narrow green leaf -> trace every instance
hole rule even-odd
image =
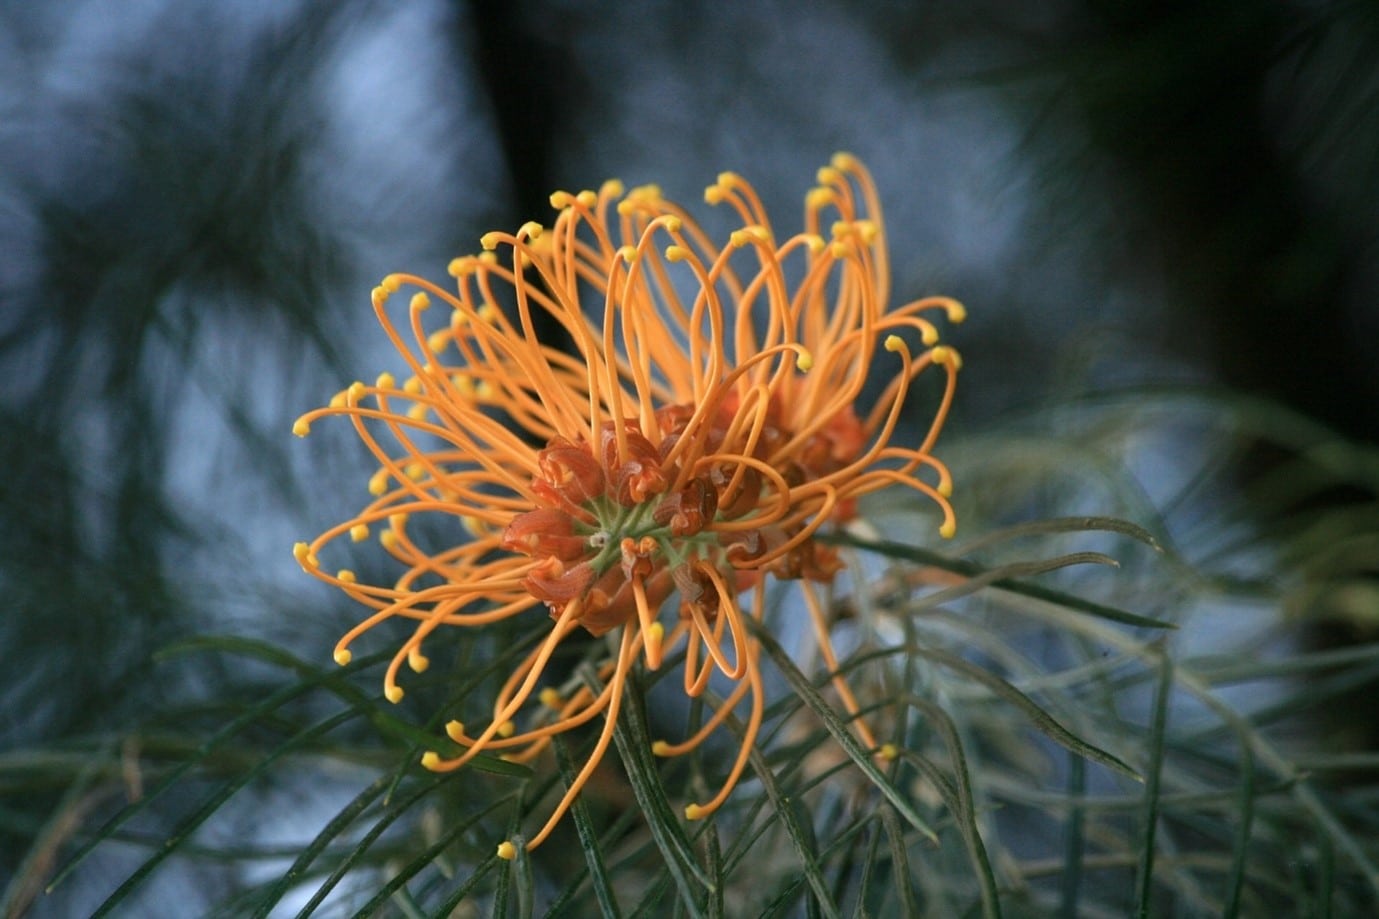
[[[606,917],[619,917],[620,913],[604,860],[600,843],[586,804],[582,797],[577,797],[571,808],[571,813],[579,840],[588,868],[591,885],[602,915]],[[567,787],[573,784],[577,774],[567,746],[563,738],[557,735],[554,742],[557,761],[562,779]]]
[[[1109,767],[1136,781],[1143,782],[1143,778],[1130,766],[1114,755],[1080,739],[1065,728],[1041,707],[1018,689],[995,674],[954,654],[927,648],[912,648],[912,653],[922,656],[949,669],[959,672],[984,685],[999,697],[1009,702],[1023,712],[1040,731],[1060,745],[1090,760]]]
[[[799,859],[804,878],[814,894],[814,901],[823,915],[836,919],[841,913],[829,890],[815,852],[815,844],[807,813],[804,821],[800,820],[797,813],[798,801],[790,799],[782,793],[773,773],[759,750],[754,748],[749,755],[749,761],[762,784],[776,816],[791,842]],[[734,730],[742,730],[742,725],[734,723]],[[738,719],[731,717],[727,720],[732,723]]]
[[[853,736],[848,726],[827,703],[810,681],[798,668],[771,634],[753,618],[748,618],[754,634],[796,694],[818,717],[838,744],[857,767],[908,822],[931,841],[937,843],[937,835],[917,814],[901,792],[892,785],[873,762],[871,753],[862,749]]]
[[[1156,852],[1156,833],[1159,819],[1160,805],[1159,795],[1164,753],[1164,741],[1173,668],[1168,656],[1164,655],[1161,659],[1159,687],[1155,697],[1150,725],[1148,763],[1142,821],[1143,825],[1140,842],[1136,884],[1136,915],[1144,919],[1150,915],[1154,876],[1154,863]]]
[[[1087,563],[1117,565],[1115,560],[1099,553],[1076,553],[1045,561],[1016,563],[989,570],[975,563],[959,560],[911,545],[887,541],[867,541],[844,535],[830,535],[828,540],[864,550],[952,572],[969,579],[971,583],[956,586],[923,598],[927,605],[951,601],[983,587],[994,587],[1122,624],[1145,628],[1170,630],[1178,628],[1175,624],[1135,614],[1069,594],[1017,580],[1071,565]]]
[[[914,896],[911,873],[903,828],[893,808],[884,806],[878,808],[882,826],[888,841],[892,867],[893,886],[902,907],[902,916],[920,916],[921,912]]]

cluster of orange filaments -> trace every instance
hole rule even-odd
[[[836,552],[815,537],[855,516],[858,497],[894,485],[916,490],[935,502],[945,538],[955,530],[948,470],[930,454],[951,402],[960,361],[926,317],[936,312],[961,322],[963,308],[947,298],[927,298],[888,310],[889,274],[879,205],[871,178],[854,157],[838,154],[805,199],[805,231],[779,241],[753,189],[737,174],[723,173],[704,197],[732,207],[744,223],[721,247],[655,187],[554,193],[555,223],[484,235],[482,254],[452,261],[453,293],[419,278],[392,274],[373,293],[375,312],[408,367],[404,383],[385,373],[372,386],[356,382],[293,427],[302,436],[319,416],[348,416],[380,465],[368,487],[374,498],[358,515],[294,549],[303,567],[374,611],[340,639],[334,657],[347,664],[352,641],[384,620],[407,619],[415,624],[383,677],[385,696],[399,702],[401,666],[425,670],[424,641],[441,626],[478,627],[544,607],[554,625],[499,689],[486,724],[474,732],[455,720],[446,728],[460,755],[425,754],[427,769],[453,771],[485,751],[519,762],[534,759],[554,736],[602,717],[602,730],[581,770],[529,847],[544,841],[597,767],[611,740],[628,674],[638,659],[655,670],[669,650],[685,643],[684,690],[702,697],[716,672],[735,685],[697,732],[678,743],[657,741],[654,753],[673,757],[698,747],[746,698],[749,711],[739,751],[715,797],[685,808],[692,820],[721,807],[742,773],[762,722],[763,692],[758,650],[746,617],[763,617],[768,576],[799,582],[825,664],[837,670],[820,590],[843,566]],[[366,540],[373,529],[405,571],[392,585],[365,585],[349,570],[328,573],[318,556],[339,537]],[[562,641],[579,629],[609,638],[610,655],[598,672],[602,687],[542,685],[545,668]],[[915,378],[933,365],[947,376],[932,422],[914,447],[892,442]],[[457,538],[438,552],[409,537],[409,520],[423,514],[450,517]],[[868,413],[854,407],[877,361],[894,360],[888,382]],[[387,311],[390,297],[405,285],[415,288],[403,327]],[[834,678],[840,700],[855,717],[859,705],[844,679]],[[451,308],[438,325],[425,321],[434,299]],[[858,738],[883,757],[864,721],[855,719]],[[568,337],[566,348],[540,339],[537,326]]]

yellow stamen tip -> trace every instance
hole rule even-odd
[[[830,162],[835,169],[845,171],[852,171],[859,168],[859,162],[854,155],[845,151],[839,151],[832,156]]]
[[[887,762],[893,761],[899,756],[899,750],[894,744],[888,743],[881,746],[878,752],[878,757]]]
[[[705,202],[711,205],[715,205],[721,203],[724,199],[724,193],[723,189],[716,185],[712,185],[705,188],[704,195]]]
[[[375,286],[371,291],[371,301],[376,307],[381,305],[388,299],[388,292],[381,286]]]
[[[805,243],[811,254],[816,255],[820,254],[826,248],[826,243],[820,236],[816,235],[809,235],[805,237]]]
[[[561,190],[557,190],[550,195],[549,200],[552,207],[557,210],[561,210],[571,205],[575,198],[568,192]]]
[[[559,691],[552,687],[545,687],[539,694],[538,698],[541,703],[547,707],[553,709],[559,709],[563,703],[563,699]]]
[[[292,430],[293,434],[299,437],[306,437],[310,430],[310,424],[304,417],[296,420],[293,425]]]
[[[448,264],[447,269],[447,273],[453,277],[458,278],[472,272],[473,260],[466,257],[458,257],[451,260]]]
[[[953,538],[956,532],[956,524],[952,522],[946,522],[940,526],[939,531],[940,536],[945,539],[949,539]]]
[[[653,755],[665,757],[670,755],[671,746],[666,740],[658,740],[652,743],[651,750]]]
[[[387,490],[388,474],[386,469],[381,469],[369,478],[368,489],[369,493],[376,497],[382,495]]]
[[[730,235],[730,244],[736,248],[742,248],[748,246],[752,240],[752,236],[744,229],[734,230]]]
[[[515,845],[509,841],[504,841],[498,845],[496,853],[499,858],[510,861],[515,859],[518,851]]]
[[[501,239],[501,234],[496,231],[491,231],[480,236],[480,245],[486,251],[492,251],[496,249]]]
[[[961,323],[967,318],[967,311],[961,303],[951,302],[947,306],[947,313],[949,321],[956,324]]]
[[[424,421],[430,408],[426,403],[417,402],[409,407],[406,414],[409,419],[416,421]],[[412,475],[413,467],[418,464],[412,464],[408,469],[408,473],[414,480],[420,476]]]
[[[411,651],[408,656],[408,663],[410,668],[416,673],[422,673],[426,671],[430,664],[429,658],[416,651]]]
[[[395,292],[401,287],[401,279],[399,275],[395,274],[391,274],[384,277],[380,286],[390,294]]]
[[[415,311],[421,311],[430,307],[431,303],[430,297],[425,292],[419,292],[411,297],[410,308]]]
[[[623,196],[625,189],[623,182],[619,179],[613,178],[605,181],[601,187],[600,194],[609,198]]]
[[[347,648],[339,648],[334,651],[333,658],[337,665],[342,666],[348,665],[352,659],[352,654]]]
[[[350,384],[346,391],[347,400],[351,402],[355,402],[364,395],[365,389],[363,382],[355,381]]]
[[[827,185],[842,182],[842,175],[838,168],[830,166],[820,167],[816,174],[816,181],[821,185]]]
[[[835,199],[835,194],[832,189],[824,187],[816,187],[811,189],[806,193],[805,202],[807,207],[813,210],[817,210],[831,203]]]
[[[389,702],[395,704],[399,703],[404,697],[405,693],[401,686],[392,684],[385,687],[384,694]]]
[[[665,256],[670,262],[678,262],[686,260],[689,256],[689,251],[684,247],[676,245],[666,247]]]
[[[684,811],[686,819],[691,820],[695,820],[702,819],[706,814],[705,809],[696,803],[686,806]]]
[[[406,380],[403,385],[403,391],[410,395],[415,395],[420,393],[422,388],[421,382],[414,374]]]
[[[630,264],[635,260],[636,254],[636,248],[631,245],[624,245],[617,250],[617,254],[625,263]]]
[[[811,353],[802,350],[797,356],[795,363],[797,369],[801,372],[809,372],[814,365],[814,360]]]
[[[543,232],[543,226],[539,223],[535,221],[527,221],[519,230],[519,234],[525,234],[527,238],[532,240],[539,239]]]
[[[884,347],[889,352],[898,352],[904,350],[906,346],[903,339],[899,335],[890,334],[884,341]]]
[[[677,233],[681,231],[683,224],[679,217],[672,215],[668,215],[661,218],[661,222],[667,231],[673,233]]]
[[[629,216],[635,212],[636,206],[635,198],[627,198],[618,202],[615,209],[620,216]]]
[[[583,190],[574,197],[580,204],[587,208],[591,208],[597,203],[598,195],[591,190]]]
[[[496,731],[497,735],[503,738],[509,738],[516,732],[516,725],[511,721],[506,721],[498,727]]]
[[[312,567],[311,563],[314,558],[311,554],[308,544],[304,542],[296,542],[293,547],[293,552],[295,559],[304,567]]]
[[[953,354],[952,349],[946,346],[939,346],[933,348],[931,352],[931,359],[934,364],[943,364],[950,363],[953,358]]]
[[[445,726],[446,734],[453,740],[458,743],[463,741],[464,735],[464,727],[463,723],[457,720],[451,720]]]
[[[829,249],[834,258],[840,260],[848,258],[853,252],[853,247],[846,242],[842,241],[835,241],[829,245]]]
[[[332,396],[329,402],[329,407],[337,409],[345,406],[347,401],[347,391],[341,391]]]
[[[939,337],[937,330],[927,326],[922,329],[921,338],[922,343],[926,346],[932,346],[938,343]]]
[[[338,580],[344,583],[352,584],[357,582],[357,576],[351,569],[340,569],[336,576]]]
[[[368,525],[360,523],[355,525],[350,528],[350,537],[353,542],[361,542],[368,538],[369,532]]]
[[[439,754],[434,751],[427,751],[421,758],[421,765],[425,768],[432,770],[436,770],[441,761]]]
[[[936,489],[940,496],[947,498],[951,497],[953,488],[951,481],[943,481],[938,484]]]
[[[381,533],[379,538],[381,543],[385,549],[393,550],[397,548],[398,544],[398,537],[396,532],[392,530],[386,530]]]
[[[375,382],[376,388],[386,390],[395,389],[395,378],[391,373],[385,372],[378,375]]]

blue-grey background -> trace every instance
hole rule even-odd
[[[948,335],[967,358],[951,436],[988,432],[1044,403],[1138,383],[1208,383],[1277,399],[1364,443],[1378,432],[1379,279],[1379,8],[1367,3],[875,2],[608,2],[17,0],[0,4],[0,646],[0,755],[10,762],[77,737],[114,736],[164,706],[255,678],[255,673],[153,665],[150,654],[176,637],[213,631],[267,637],[322,660],[350,609],[298,573],[288,547],[354,507],[366,466],[346,430],[292,439],[291,420],[348,381],[392,366],[367,304],[370,286],[394,269],[442,278],[445,264],[487,229],[547,217],[551,189],[654,181],[691,206],[720,169],[751,178],[781,227],[793,227],[814,172],[838,148],[855,152],[872,168],[886,204],[897,298],[944,292],[969,304],[971,320]],[[0,797],[0,882],[13,879],[63,791],[54,787]],[[32,908],[39,915],[79,914],[137,863],[112,857]],[[198,880],[174,873],[149,896],[183,896],[192,915],[235,885],[210,869]],[[301,839],[287,807],[262,832]],[[320,819],[302,799],[302,823]]]

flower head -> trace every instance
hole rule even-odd
[[[347,664],[353,640],[384,620],[407,619],[415,625],[383,677],[386,698],[401,700],[400,669],[425,670],[424,643],[441,626],[477,627],[546,610],[550,631],[501,686],[486,724],[446,726],[461,755],[425,754],[426,768],[453,771],[484,750],[529,761],[558,734],[603,717],[599,741],[531,847],[544,840],[592,774],[611,741],[628,673],[639,659],[652,670],[683,641],[685,693],[699,697],[717,672],[736,684],[697,733],[677,743],[658,741],[653,752],[670,757],[696,748],[746,698],[750,711],[740,750],[716,796],[685,808],[688,818],[704,817],[723,804],[742,772],[763,716],[759,650],[745,619],[762,617],[769,578],[798,581],[826,664],[837,667],[819,594],[843,566],[837,552],[815,537],[855,516],[858,497],[894,485],[930,496],[941,515],[940,534],[954,533],[950,473],[931,453],[952,398],[960,357],[939,340],[931,315],[962,321],[963,307],[947,298],[927,298],[888,310],[889,274],[879,203],[871,178],[854,157],[839,153],[805,198],[805,231],[779,240],[751,186],[735,173],[721,173],[704,198],[732,209],[743,223],[721,246],[654,186],[554,193],[555,221],[482,236],[483,253],[452,261],[453,292],[411,275],[390,275],[372,294],[377,317],[408,367],[404,382],[384,373],[371,386],[358,381],[293,426],[303,436],[320,416],[348,417],[379,463],[364,510],[295,550],[302,567],[374,610],[337,643],[335,660]],[[610,655],[599,671],[602,687],[545,685],[544,670],[560,643],[578,630],[609,637]],[[362,542],[373,530],[404,572],[391,585],[366,585],[347,569],[331,575],[320,562],[327,545],[346,535]],[[892,442],[914,379],[933,366],[947,379],[936,413],[917,445]],[[448,517],[454,542],[439,551],[410,538],[409,522],[420,514]],[[856,408],[864,383],[878,366],[890,380],[868,412]],[[834,686],[853,715],[858,704],[840,676]],[[538,328],[561,330],[566,346],[539,338]],[[392,307],[403,287],[415,289],[404,312]],[[856,720],[860,739],[877,749],[865,722]]]

